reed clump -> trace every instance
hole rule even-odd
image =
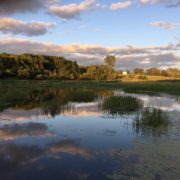
[[[135,111],[141,109],[143,106],[143,102],[139,99],[134,97],[128,96],[111,96],[105,99],[104,100],[102,104],[102,109],[106,112],[113,114],[121,114],[127,112]]]
[[[145,128],[152,128],[167,127],[169,124],[169,118],[167,114],[168,113],[160,109],[154,108],[145,108],[142,112],[142,113],[136,116],[135,121],[135,123],[134,121],[136,127]]]

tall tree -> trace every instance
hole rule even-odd
[[[114,68],[116,61],[116,57],[112,55],[107,55],[104,59],[105,64],[111,68],[112,70]]]

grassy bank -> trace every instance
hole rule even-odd
[[[180,95],[180,81],[158,81],[154,82],[150,81],[140,82],[131,82],[111,81],[57,81],[43,81],[15,80],[0,80],[0,87],[4,89],[5,88],[25,88],[29,89],[29,88],[33,89],[51,87],[72,87],[93,88],[105,88],[109,89],[110,88],[112,89],[117,88],[122,89],[127,92],[142,93],[164,93],[176,95]]]

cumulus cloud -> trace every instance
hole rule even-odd
[[[111,4],[111,9],[114,10],[123,9],[128,7],[132,5],[132,1],[130,0],[127,1],[114,3]]]
[[[83,1],[79,4],[73,3],[65,5],[53,5],[49,7],[49,11],[50,13],[63,19],[71,19],[76,18],[80,16],[81,12],[92,9],[96,6],[95,1],[96,0],[85,0]],[[98,6],[100,5],[98,4],[97,4]]]
[[[0,15],[10,14],[19,13],[19,12],[22,13],[26,12],[30,11],[28,12],[33,12],[41,8],[45,7],[47,3],[55,2],[55,0],[0,0]]]
[[[163,21],[154,21],[156,22],[152,22],[149,24],[156,27],[160,27],[166,29],[175,29],[177,26],[177,24],[169,22]]]
[[[163,45],[159,46],[152,46],[138,47],[130,46],[118,48],[118,47],[113,48],[109,47],[110,48],[97,45],[92,45],[72,44],[62,45],[44,42],[40,42],[34,41],[27,39],[15,38],[11,39],[5,38],[7,39],[1,39],[0,44],[0,52],[17,53],[24,53],[45,54],[50,55],[63,56],[67,58],[72,60],[76,60],[80,65],[97,64],[103,63],[103,58],[108,54],[114,54],[117,58],[117,63],[116,68],[118,69],[125,68],[132,69],[139,66],[145,67],[150,67],[153,65],[157,67],[161,67],[165,66],[170,67],[174,66],[176,67],[180,65],[180,58],[178,54],[180,47],[180,43]],[[155,62],[152,64],[147,62]]]
[[[47,33],[49,27],[55,26],[55,23],[49,22],[27,22],[15,19],[14,18],[0,17],[0,31],[2,31],[4,33],[19,34],[21,34],[31,36],[36,36],[43,35]]]

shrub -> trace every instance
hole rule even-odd
[[[147,80],[148,79],[146,75],[141,75],[137,77],[139,78],[137,79],[143,80]]]

